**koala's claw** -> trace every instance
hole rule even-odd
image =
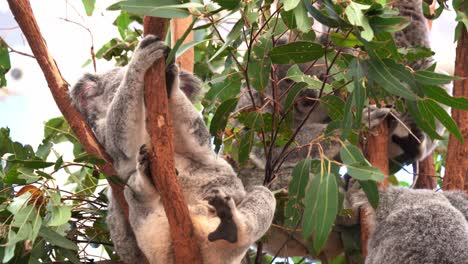
[[[149,67],[157,60],[161,58],[167,58],[168,54],[169,54],[171,49],[167,46],[165,42],[158,37],[154,35],[147,35],[140,43],[136,49],[130,64],[139,72],[144,74]]]
[[[150,170],[149,153],[146,144],[143,144],[140,148],[138,158],[138,170],[150,180],[153,184],[154,186],[154,182],[153,182]]]
[[[235,204],[232,198],[223,194],[223,193],[218,190],[213,190],[210,195],[206,198],[209,204],[215,208],[217,216],[222,220],[216,230],[208,235],[208,240],[212,242],[218,240],[225,240],[231,243],[237,242],[237,226],[233,218],[233,211],[235,208]]]
[[[363,111],[363,116],[362,120],[363,124],[367,126],[370,129],[375,127],[385,120],[392,110],[391,108],[379,108],[373,105],[366,107]]]
[[[159,36],[153,35],[148,35],[140,42],[139,47],[140,48],[144,49],[145,48],[149,45],[154,42],[161,41],[161,38]]]
[[[175,81],[179,74],[179,70],[177,66],[173,63],[172,63],[166,66],[166,77],[165,75],[166,83],[166,87],[168,96],[170,98],[173,87]]]

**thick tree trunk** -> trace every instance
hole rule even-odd
[[[456,122],[464,138],[464,143],[459,142],[453,135],[450,135],[446,159],[446,169],[443,184],[443,190],[463,190],[468,193],[468,110],[452,109],[452,117]],[[459,96],[468,98],[468,34],[466,28],[462,28],[462,33],[458,41],[456,53],[455,72],[455,76],[465,77],[462,80],[454,81],[454,96]]]
[[[192,18],[190,15],[189,17],[180,19],[172,19],[171,22],[173,35],[173,43],[182,36],[187,29],[192,23]],[[177,59],[177,62],[181,69],[189,72],[193,72],[194,68],[194,49],[192,48],[188,50]],[[193,31],[191,31],[184,41],[183,44],[193,41]]]
[[[183,193],[177,178],[174,162],[173,130],[172,123],[168,110],[168,97],[165,85],[165,63],[163,59],[159,59],[147,72],[145,76],[145,98],[147,121],[147,130],[150,136],[151,141],[150,154],[150,169],[155,186],[161,186],[158,191],[162,201],[169,224],[176,263],[202,263],[199,245],[196,239],[194,230],[187,205],[184,199]],[[163,40],[168,23],[167,19],[148,17],[144,17],[144,31],[145,35],[150,34],[159,35]]]
[[[387,122],[382,122],[380,125],[372,129],[368,135],[366,149],[366,157],[373,166],[378,168],[387,176],[389,172],[388,153],[388,141],[389,135],[388,126]],[[364,260],[367,255],[367,242],[369,238],[370,234],[369,214],[365,209],[361,209],[361,232],[362,254]],[[385,180],[379,184],[379,188],[383,189],[388,187],[388,177],[385,177]]]
[[[435,167],[434,158],[432,154],[431,154],[423,160],[418,162],[417,171],[418,175],[416,179],[416,181],[414,185],[414,189],[435,189],[437,186],[436,176],[437,174]]]

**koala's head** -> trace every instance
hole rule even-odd
[[[297,65],[301,72],[310,76],[318,81],[330,82],[326,78],[326,67],[323,60],[319,59],[319,60],[307,63],[299,64],[282,64],[274,65],[274,70],[277,87],[276,94],[282,98],[281,103],[283,103],[287,97],[287,94],[293,90],[296,83],[287,77],[288,72],[292,67]],[[309,122],[321,122],[327,119],[327,113],[320,105],[319,99],[320,91],[315,87],[306,86],[297,93],[294,102],[294,119],[298,121],[302,120],[313,107],[313,114],[308,118]],[[277,42],[277,46],[286,44],[286,39],[282,39]]]

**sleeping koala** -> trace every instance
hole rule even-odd
[[[174,263],[173,251],[168,222],[157,189],[165,186],[155,186],[149,174],[147,150],[149,139],[145,126],[145,111],[143,93],[145,72],[155,61],[166,56],[169,50],[166,44],[157,37],[149,35],[141,41],[127,67],[115,69],[101,75],[85,75],[70,92],[74,104],[84,116],[94,131],[99,141],[114,160],[114,166],[120,177],[127,184],[125,188],[125,197],[129,205],[129,224],[125,219],[123,212],[111,195],[107,221],[116,251],[125,263],[141,263],[144,255],[152,263]],[[187,202],[204,263],[239,263],[250,245],[262,236],[267,230],[272,222],[276,201],[271,192],[263,186],[253,186],[245,191],[243,184],[229,164],[215,154],[211,147],[209,133],[202,119],[188,98],[194,97],[199,88],[199,81],[193,76],[187,73],[180,73],[176,65],[172,64],[166,67],[166,86],[168,90],[170,115],[173,119],[174,128],[175,164],[180,184]]]
[[[401,264],[417,264],[421,263],[434,264],[457,264],[468,263],[468,195],[462,192],[437,192],[430,190],[415,190],[399,187],[392,187],[380,191],[380,199],[378,208],[374,210],[368,203],[366,196],[360,189],[358,183],[354,183],[348,193],[354,207],[364,206],[370,214],[370,228],[368,244],[368,254],[365,264]]]

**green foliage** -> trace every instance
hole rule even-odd
[[[6,44],[3,40],[4,39],[0,39],[0,88],[6,86],[7,82],[6,81],[5,74],[9,71],[11,67],[10,63],[10,59],[7,45]]]
[[[175,18],[190,14],[204,22],[194,28],[196,35],[201,34],[190,45],[195,47],[195,73],[200,75],[208,86],[208,90],[202,102],[204,107],[203,114],[210,127],[216,151],[222,149],[242,167],[248,163],[249,155],[254,147],[267,151],[266,183],[282,168],[282,160],[287,159],[288,151],[284,151],[277,160],[267,152],[273,148],[283,150],[296,147],[293,136],[298,132],[293,126],[292,114],[300,92],[303,88],[315,90],[320,97],[316,105],[325,108],[332,120],[325,133],[318,140],[323,144],[342,144],[341,162],[332,161],[322,153],[318,157],[311,156],[296,164],[292,172],[292,179],[288,187],[289,195],[284,205],[284,225],[290,229],[302,228],[302,232],[311,242],[310,249],[316,252],[320,251],[340,210],[339,180],[337,168],[345,165],[349,174],[360,182],[372,206],[378,206],[378,192],[376,182],[383,180],[385,175],[367,161],[357,147],[357,136],[362,128],[363,109],[372,101],[396,104],[401,111],[408,111],[422,129],[433,138],[440,138],[435,129],[436,119],[446,126],[450,132],[460,138],[460,133],[449,116],[440,108],[443,104],[464,109],[468,107],[467,99],[452,97],[437,85],[445,84],[457,78],[434,72],[433,67],[420,71],[412,71],[407,64],[433,56],[433,52],[429,48],[417,47],[397,48],[391,33],[404,29],[410,23],[388,5],[387,1],[323,1],[323,6],[320,10],[309,1],[283,0],[277,10],[268,8],[271,3],[262,1],[218,1],[201,7],[196,2],[189,6],[183,2],[162,1],[151,5],[145,1],[135,5],[133,1],[121,2],[113,6],[142,15],[169,9],[163,16]],[[314,20],[332,28],[328,42],[321,41],[311,29]],[[247,109],[236,109],[241,94],[247,94],[253,105]],[[320,63],[331,80],[311,74]],[[249,96],[258,93],[263,94],[266,100],[260,102]],[[283,70],[284,64],[288,66],[284,77],[278,78],[276,73]],[[359,52],[349,52],[349,48],[359,48]],[[230,27],[228,33],[223,33],[227,23]],[[278,45],[283,39],[288,39],[287,44]],[[174,51],[182,47],[175,45]],[[435,15],[440,15],[439,8]]]
[[[30,146],[13,141],[10,137],[8,128],[0,128],[0,157],[3,157],[0,169],[0,190],[0,219],[2,226],[0,254],[3,263],[11,262],[20,263],[33,263],[54,261],[67,259],[75,263],[80,263],[79,248],[77,241],[83,241],[82,246],[88,243],[109,244],[109,236],[106,229],[102,230],[99,234],[89,232],[85,222],[95,223],[104,221],[107,200],[103,194],[103,189],[96,197],[96,188],[101,175],[95,168],[95,164],[101,164],[102,160],[86,155],[83,151],[81,146],[65,121],[61,117],[49,120],[45,125],[43,143],[35,150]],[[73,161],[66,161],[63,157],[59,156],[55,148],[65,143],[73,145],[73,151],[78,158]],[[68,178],[67,185],[60,187],[69,190],[64,192],[56,186],[59,178]],[[112,249],[107,247],[108,255],[113,256]]]

